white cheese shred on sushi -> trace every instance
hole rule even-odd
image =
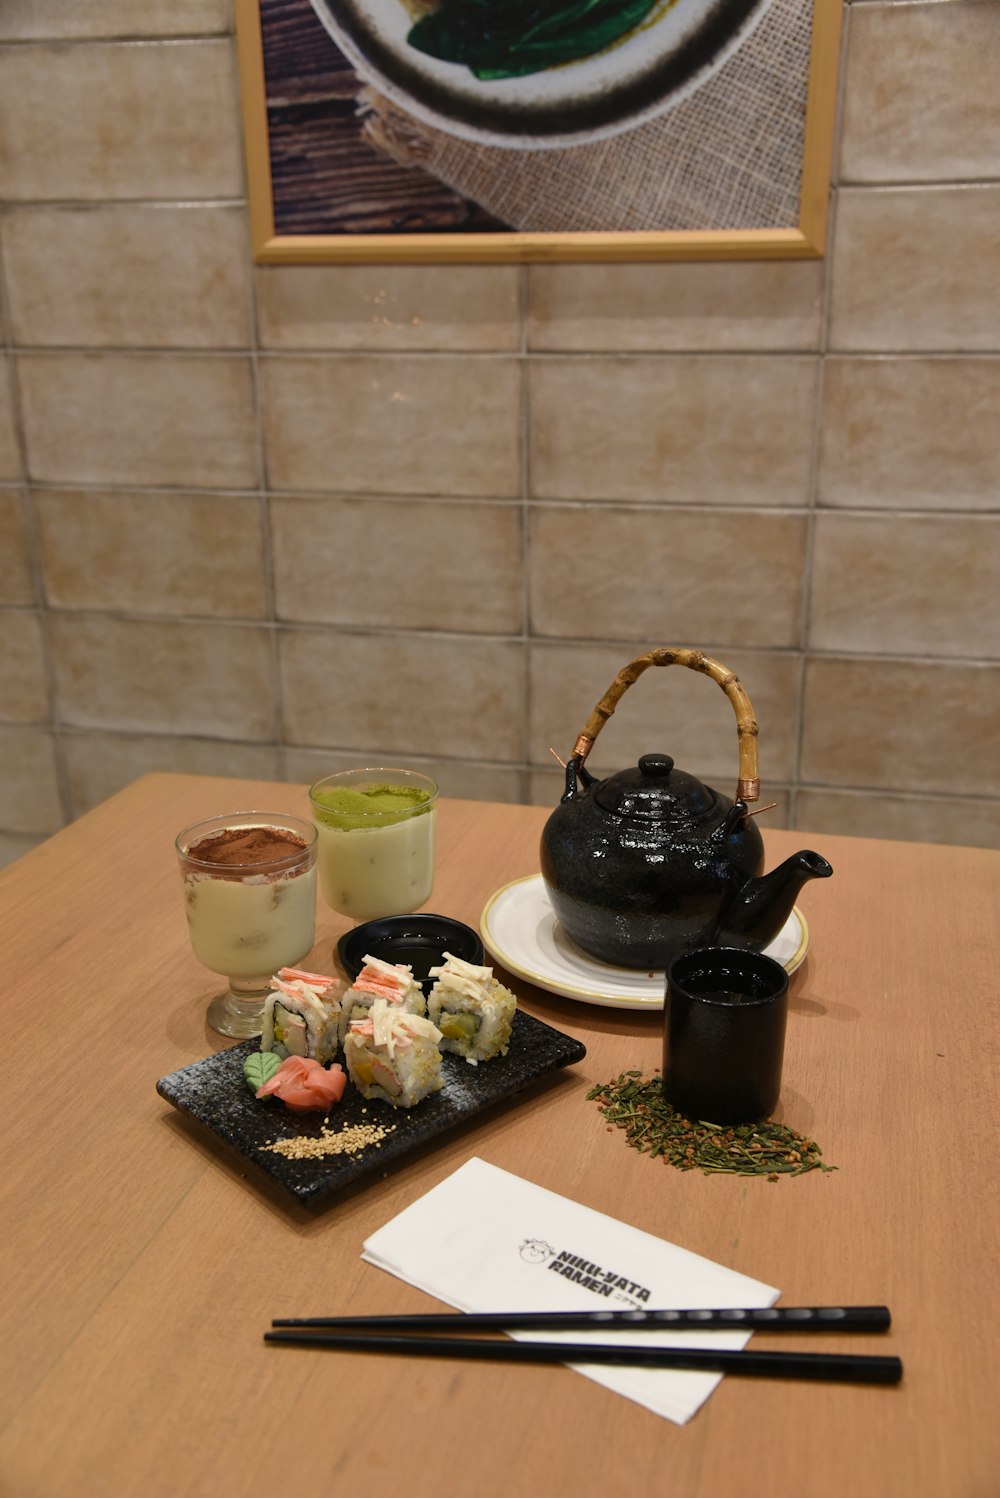
[[[441,1089],[440,1030],[424,1016],[403,1011],[381,999],[376,999],[369,1013],[352,1018],[344,1043],[345,1060],[351,1080],[367,1099],[379,1099],[400,1107],[411,1107],[429,1093]]]

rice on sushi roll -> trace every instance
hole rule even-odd
[[[336,1054],[340,1037],[342,1002],[338,993],[341,983],[334,978],[290,968],[282,968],[271,980],[271,991],[265,999],[260,1046],[262,1052],[273,1052],[284,1058],[291,1056],[309,1057],[325,1065]]]
[[[344,1041],[344,1056],[350,1078],[366,1100],[382,1100],[396,1107],[411,1108],[427,1095],[443,1086],[441,1071],[440,1032],[426,1017],[405,1011],[381,998],[375,1000],[370,1012],[353,1020]]]
[[[340,1039],[343,1044],[352,1019],[365,1017],[379,998],[400,1011],[422,1015],[426,1014],[426,1002],[421,984],[414,977],[411,966],[404,964],[392,964],[366,954],[363,966],[352,986],[343,996],[340,1029]]]
[[[490,967],[471,964],[446,952],[444,965],[430,968],[430,976],[437,978],[428,999],[428,1015],[442,1033],[441,1049],[463,1056],[472,1065],[507,1052],[516,1004],[515,995],[494,977]]]

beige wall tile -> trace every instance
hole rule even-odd
[[[508,804],[523,802],[522,770],[510,766],[495,764],[480,764],[416,756],[406,753],[405,767],[432,777],[438,785],[442,796],[461,799],[494,801]],[[290,748],[286,753],[285,779],[308,785],[338,771],[359,767],[359,754],[333,751]]]
[[[837,350],[906,351],[995,351],[1000,345],[1000,298],[995,294],[1000,275],[1000,183],[982,186],[840,189],[833,246],[833,282],[830,347]]]
[[[330,266],[258,267],[255,273],[261,346],[297,350],[395,350],[514,351],[520,347],[519,301],[520,271],[516,266],[395,265],[391,266]]]
[[[880,795],[805,788],[798,792],[797,825],[802,828],[831,834],[993,848],[1000,848],[1000,801],[938,797]]]
[[[17,859],[23,856],[45,839],[38,835],[0,833],[0,868],[6,868]]]
[[[671,503],[800,505],[807,497],[816,368],[811,359],[775,356],[765,358],[676,356],[657,359],[538,359],[531,366],[531,493],[541,498],[646,500]]]
[[[341,634],[317,630],[287,630],[279,636],[286,739],[294,745],[357,750],[365,756],[380,755],[486,759],[511,763],[521,759],[524,692],[524,655],[522,645],[513,642],[390,635]]]
[[[521,633],[523,609],[521,514],[516,506],[352,499],[272,497],[271,505],[277,617],[291,620],[390,628],[443,629],[464,632]]]
[[[427,358],[344,356],[301,358],[274,356],[260,361],[268,476],[274,488],[373,493],[511,497],[519,492],[519,372],[516,360],[432,356]]]
[[[226,206],[108,204],[83,208],[42,207],[17,209],[6,216],[2,230],[13,337],[21,345],[222,348],[250,346],[250,285],[244,209]]]
[[[73,816],[79,816],[145,774],[156,771],[269,780],[279,779],[279,751],[275,746],[183,737],[126,734],[68,733],[62,737],[62,750],[65,761]],[[220,805],[220,814],[236,808]]]
[[[620,264],[532,266],[529,270],[528,346],[542,351],[642,352],[690,350],[807,350],[819,347],[825,262],[741,262],[728,263]]]
[[[39,482],[175,485],[191,487],[250,487],[257,483],[257,444],[251,364],[249,358],[142,354],[24,355],[19,356],[18,365],[31,476]]]
[[[1000,91],[996,88],[1000,37],[996,0],[953,0],[943,3],[853,5],[850,21],[840,168],[841,182],[935,181],[996,176],[1000,123]]]
[[[0,13],[0,40],[34,40],[213,34],[229,31],[232,22],[230,0],[173,0],[169,6],[150,6],[149,0],[89,0],[83,5],[66,5],[65,0],[4,0]]]
[[[30,604],[35,601],[25,497],[16,489],[0,490],[0,556],[3,560],[0,566],[0,604]]]
[[[26,724],[46,722],[49,718],[49,694],[41,619],[38,611],[22,609],[2,609],[0,613],[0,720]]]
[[[819,785],[1000,797],[1000,760],[996,748],[996,709],[1000,672],[995,666],[827,659],[813,659],[807,664],[801,779]]]
[[[4,767],[0,779],[0,828],[4,833],[46,836],[58,830],[64,821],[60,797],[53,736],[50,731],[40,728],[0,726],[0,763]]]
[[[234,49],[228,37],[214,40],[13,47],[0,51],[0,198],[15,200],[232,197],[242,195],[243,182]]]
[[[829,358],[825,368],[818,488],[821,504],[840,506],[950,510],[996,509],[1000,501],[1000,358]]]
[[[1000,658],[1000,518],[827,515],[818,516],[814,541],[809,648],[834,652],[903,653],[980,658]],[[998,715],[998,752],[1000,748],[1000,719]]]
[[[230,737],[273,742],[276,732],[269,630],[260,626],[125,620],[90,615],[54,613],[49,625],[61,721],[70,726]]]
[[[12,367],[9,358],[0,353],[0,481],[20,479],[24,475],[15,421],[12,382]]]
[[[554,809],[560,800],[565,784],[565,775],[557,768],[553,771],[535,769],[529,772],[530,804],[547,807]],[[769,806],[774,802],[774,807],[760,814],[757,820],[762,830],[788,827],[790,823],[790,795],[788,791],[768,784],[766,797],[762,796],[760,804]],[[723,776],[716,788],[722,794],[732,797],[733,788]],[[617,769],[627,768],[623,762]]]
[[[727,698],[711,679],[685,667],[675,666],[649,669],[628,690],[602,731],[588,763],[593,773],[604,776],[635,763],[644,752],[671,753],[680,769],[711,781],[724,794],[732,795],[738,772],[737,722]],[[591,712],[623,666],[661,640],[636,641],[630,646],[532,644],[530,651],[529,761],[536,766],[550,766],[549,745],[565,760]],[[771,782],[786,782],[792,775],[795,751],[797,690],[800,668],[795,656],[728,650],[717,658],[737,673],[751,699],[760,730],[760,763],[764,802],[772,801]]]
[[[807,523],[803,516],[758,512],[534,506],[530,518],[530,603],[532,632],[545,636],[634,639],[691,639],[712,648],[735,643],[753,647],[787,647],[799,643]]]
[[[258,498],[221,495],[35,490],[46,598],[55,607],[236,618],[263,618],[269,613],[260,506]]]

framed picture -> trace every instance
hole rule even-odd
[[[588,261],[818,257],[825,251],[843,0],[235,0],[254,258],[260,263],[486,261]]]

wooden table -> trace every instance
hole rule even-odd
[[[631,1151],[586,1099],[587,1089],[628,1067],[655,1068],[661,1054],[658,1016],[582,1005],[515,982],[523,1008],[586,1042],[587,1060],[315,1215],[296,1206],[157,1097],[154,1081],[225,1043],[204,1027],[204,1006],[217,985],[189,949],[171,840],[182,824],[248,805],[306,813],[303,787],[156,774],[142,779],[44,844],[0,876],[6,982],[4,1230],[0,1490],[12,1498],[369,1492],[415,1495],[614,1495],[632,1491],[689,1498],[990,1498],[1000,1491],[998,1393],[997,980],[1000,856],[988,851],[770,832],[769,864],[813,840],[836,868],[832,881],[807,887],[800,901],[812,930],[809,958],[793,980],[781,1116],[818,1139],[836,1172],[768,1181],[680,1172]],[[889,1338],[823,1338],[824,1349],[898,1352],[907,1370],[898,1389],[726,1379],[698,1415],[681,1429],[564,1369],[381,1360],[265,1347],[260,1335],[273,1314],[428,1309],[422,1293],[359,1261],[363,1239],[473,1155],[778,1287],[786,1304],[888,1302],[895,1317]],[[441,806],[438,876],[430,907],[476,924],[487,897],[502,884],[535,871],[544,809],[454,801]],[[331,946],[346,924],[321,906],[312,963],[330,968]],[[817,1348],[807,1337],[755,1337],[754,1346]]]

